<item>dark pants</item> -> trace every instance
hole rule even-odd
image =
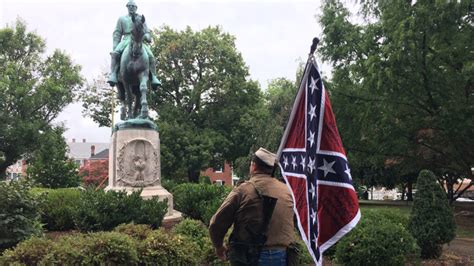
[[[287,256],[287,252],[284,250],[264,250],[260,252],[259,262],[259,266],[286,266]]]
[[[255,266],[259,265],[260,266],[286,266],[287,254],[285,250],[262,250],[257,262],[256,256],[252,256],[252,252],[250,252],[247,248],[240,246],[237,249],[235,246],[230,248],[228,256],[232,266],[249,266],[247,265]]]

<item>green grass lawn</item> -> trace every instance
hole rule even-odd
[[[456,237],[461,238],[469,238],[474,239],[474,219],[471,217],[455,216],[456,224],[457,225],[456,232]],[[362,203],[360,206],[362,214],[364,214],[364,210],[371,209],[385,209],[396,210],[400,212],[403,216],[409,217],[411,210],[411,206],[407,205],[402,206],[392,205],[384,205],[366,204]]]

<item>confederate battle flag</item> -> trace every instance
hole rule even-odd
[[[293,106],[292,112],[278,151],[279,164],[283,176],[293,196],[294,202],[294,210],[297,217],[298,225],[302,238],[317,265],[322,265],[322,253],[334,244],[357,224],[360,218],[360,213],[357,196],[352,184],[352,178],[346,156],[336,124],[327,92],[324,87],[315,58],[311,55],[306,66],[303,78]]]

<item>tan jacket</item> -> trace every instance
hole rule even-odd
[[[262,202],[255,190],[254,185],[260,190],[262,194],[278,199],[267,232],[267,241],[264,247],[286,247],[294,240],[293,205],[292,197],[286,185],[269,175],[263,174],[254,174],[250,180],[233,189],[220,207],[211,219],[209,230],[211,239],[215,247],[222,247],[224,236],[232,224],[234,225],[233,236],[233,241],[246,242],[250,241],[250,235],[247,230],[258,230],[262,223]]]

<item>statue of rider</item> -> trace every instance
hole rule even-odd
[[[133,26],[132,16],[138,16],[137,12],[137,6],[133,0],[129,0],[126,6],[128,10],[128,15],[122,16],[118,19],[116,27],[113,33],[113,51],[109,54],[111,54],[111,72],[109,78],[107,82],[112,86],[116,85],[118,81],[117,77],[120,64],[120,57],[122,53],[131,40],[131,34]],[[162,84],[157,78],[156,75],[156,62],[154,57],[148,44],[151,43],[151,36],[146,24],[144,24],[145,32],[146,32],[144,38],[145,43],[143,45],[148,56],[149,60],[151,79],[151,84],[154,90],[155,89]]]

